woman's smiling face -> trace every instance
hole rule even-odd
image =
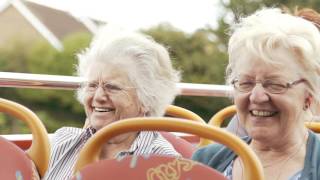
[[[250,136],[254,139],[278,138],[294,131],[302,125],[303,126],[302,113],[303,115],[303,108],[307,94],[305,86],[307,86],[302,81],[289,88],[284,92],[279,94],[274,94],[266,91],[260,82],[282,82],[284,84],[296,81],[302,78],[298,76],[299,67],[295,60],[291,59],[292,55],[285,50],[277,50],[277,65],[272,65],[265,62],[258,58],[246,56],[242,56],[238,58],[235,67],[236,78],[241,80],[243,82],[254,82],[258,81],[251,91],[247,92],[241,92],[235,89],[234,100],[241,123],[244,125]]]
[[[85,86],[85,92],[84,107],[91,126],[98,130],[112,122],[122,119],[127,118],[142,116],[141,109],[142,109],[141,104],[137,97],[136,90],[130,82],[126,72],[118,67],[111,66],[107,64],[101,63],[95,63],[90,66],[87,75],[88,81]]]

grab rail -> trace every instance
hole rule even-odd
[[[8,87],[23,88],[46,89],[54,89],[73,90],[77,89],[80,85],[85,79],[79,77],[73,76],[49,75],[38,74],[20,73],[4,72],[0,72],[0,87]],[[178,83],[177,86],[180,90],[180,95],[187,96],[202,96],[223,97],[227,97],[231,94],[232,90],[232,86],[220,85],[206,84],[184,83]]]

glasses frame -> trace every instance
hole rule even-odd
[[[86,82],[81,85],[81,86],[86,92],[93,93],[97,91],[100,86],[105,93],[109,93],[116,94],[124,91],[128,91],[130,89],[136,89],[136,87],[129,87],[131,86],[125,87],[121,87],[115,84],[107,82]],[[91,85],[95,85],[95,87],[89,87],[90,83]]]
[[[285,84],[283,90],[278,92],[271,92],[265,87],[266,85],[266,81],[261,81],[259,80],[249,81],[255,83],[255,85],[249,90],[248,91],[244,90],[240,90],[239,88],[240,87],[235,84],[240,81],[238,80],[240,79],[235,78],[237,79],[232,80],[231,84],[233,85],[234,89],[240,92],[245,93],[251,92],[256,86],[256,85],[260,83],[264,90],[269,93],[274,94],[281,94],[285,93],[288,89],[293,87],[293,86],[306,81],[302,78]],[[271,82],[270,84],[272,84]]]

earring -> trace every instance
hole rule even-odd
[[[310,96],[306,98],[305,103],[303,107],[304,112],[305,111],[309,108],[311,104],[312,98],[311,96]]]

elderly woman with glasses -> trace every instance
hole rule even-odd
[[[126,118],[150,116],[162,116],[166,108],[173,100],[177,92],[176,84],[179,80],[179,73],[172,66],[167,50],[162,46],[154,41],[150,38],[138,33],[128,32],[123,31],[117,32],[108,28],[103,28],[93,41],[88,49],[78,55],[79,62],[78,67],[78,75],[87,80],[78,91],[78,100],[83,104],[87,117],[87,123],[86,128],[80,129],[81,128],[65,127],[57,130],[53,139],[52,148],[52,152],[49,167],[44,179],[70,179],[72,174],[75,163],[81,149],[86,141],[97,131],[113,122]],[[141,131],[143,132],[133,132],[120,135],[106,142],[100,155],[101,159],[112,158],[120,158],[127,155],[157,154],[161,155],[180,156],[169,142],[157,132]]]
[[[293,14],[294,15],[302,18],[311,22],[320,30],[320,14],[316,11],[313,9],[308,8],[304,8],[300,9],[296,8]],[[226,130],[235,134],[238,136],[242,137],[243,136],[247,136],[248,134],[243,126],[239,123],[239,119],[237,115],[235,115],[228,124],[228,125],[226,128]],[[308,123],[310,120],[315,121],[320,121],[320,105],[319,107],[320,104],[313,104],[316,105],[310,109],[312,109],[312,113],[310,110],[310,118],[307,119]],[[286,11],[288,11],[287,8]]]
[[[239,121],[243,125],[249,136],[243,138],[258,156],[263,166],[266,179],[274,180],[281,179],[289,180],[306,179],[316,180],[320,178],[320,142],[316,135],[304,126],[304,122],[308,121],[310,106],[319,102],[320,74],[320,33],[314,24],[302,18],[283,13],[278,9],[263,9],[243,19],[235,26],[228,45],[229,61],[227,69],[227,82],[234,86],[233,98],[237,109]],[[229,149],[219,144],[214,144],[199,150],[194,154],[193,159],[213,167],[230,179],[237,180],[243,179],[243,163],[240,158]]]

